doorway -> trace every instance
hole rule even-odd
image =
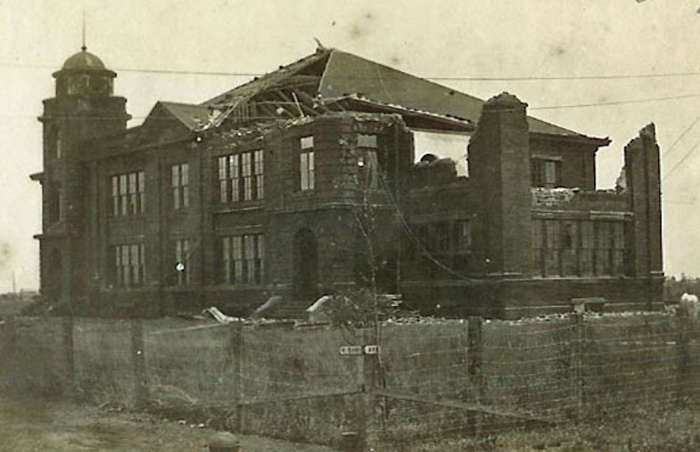
[[[318,273],[318,256],[317,241],[313,232],[308,229],[301,229],[294,235],[293,264],[294,279],[293,281],[295,296],[306,298],[314,297],[317,295]]]

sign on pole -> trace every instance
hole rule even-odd
[[[361,355],[362,353],[362,347],[360,346],[341,346],[339,350],[341,355]]]

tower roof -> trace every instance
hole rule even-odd
[[[102,71],[106,70],[104,63],[95,55],[89,52],[87,52],[85,46],[81,51],[69,57],[64,63],[62,67],[63,70],[97,70]]]

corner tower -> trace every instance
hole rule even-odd
[[[52,74],[55,79],[55,97],[43,100],[44,108],[42,116],[38,118],[43,125],[43,172],[30,177],[42,183],[42,233],[36,236],[40,241],[40,281],[42,296],[55,303],[60,301],[66,303],[86,293],[91,272],[81,267],[85,250],[80,246],[86,223],[83,213],[85,170],[81,156],[90,151],[82,144],[87,140],[124,131],[130,116],[126,112],[126,98],[113,96],[114,80],[117,74],[106,68],[102,61],[83,46],[81,50],[67,59],[60,70]]]

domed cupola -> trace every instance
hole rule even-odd
[[[87,51],[87,47],[82,47],[82,50],[68,58],[64,63],[62,67],[63,70],[104,70],[106,69],[99,57]]]
[[[116,73],[106,68],[101,59],[88,51],[84,45],[80,51],[66,59],[61,69],[53,74],[56,79],[56,97],[71,96],[108,97],[113,94],[113,80],[116,76]]]

